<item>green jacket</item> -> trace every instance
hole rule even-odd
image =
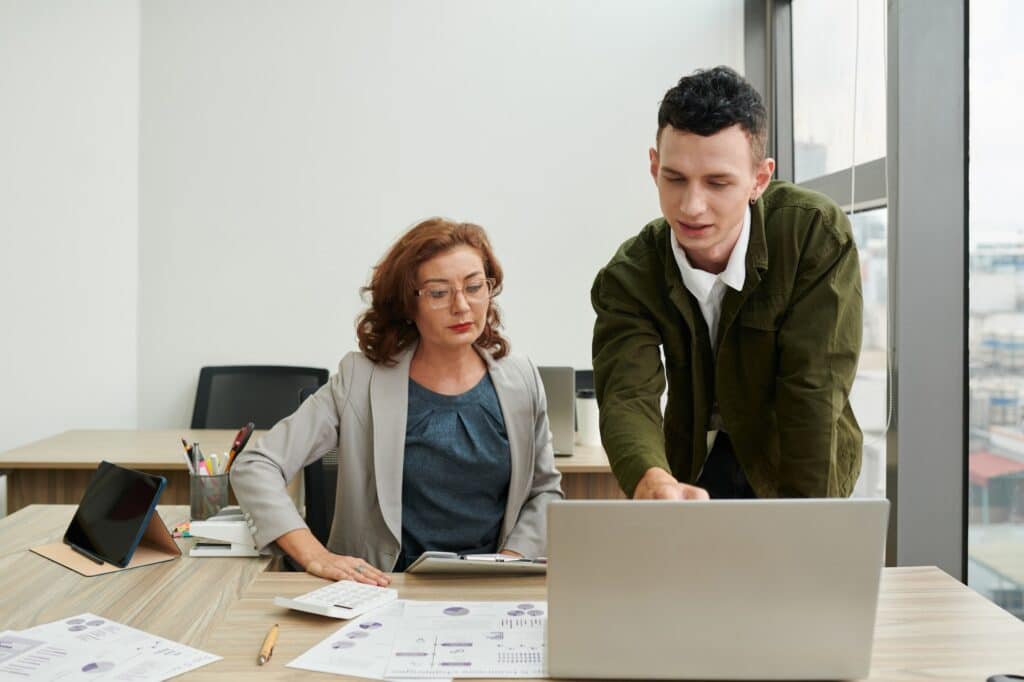
[[[649,467],[664,467],[682,482],[695,483],[706,458],[706,436],[715,400],[741,466],[758,497],[808,497],[849,496],[859,474],[863,437],[848,401],[861,347],[862,297],[858,257],[848,218],[829,198],[784,182],[773,182],[752,208],[743,292],[727,288],[720,316],[716,353],[712,352],[708,330],[697,303],[683,283],[671,250],[672,231],[664,219],[655,220],[623,245],[596,277],[590,296],[597,315],[593,340],[593,359],[602,441],[622,489],[631,497],[640,478]],[[667,377],[668,397],[663,419],[660,404]]]

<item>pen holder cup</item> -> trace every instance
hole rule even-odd
[[[215,475],[190,475],[190,518],[194,521],[206,520],[217,513],[229,504],[229,494],[230,490],[229,473]]]

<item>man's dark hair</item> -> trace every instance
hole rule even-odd
[[[691,75],[682,77],[677,85],[667,91],[659,107],[657,140],[659,144],[662,131],[669,125],[678,130],[708,136],[737,124],[745,131],[750,142],[755,163],[764,159],[767,135],[767,114],[760,95],[745,79],[729,67],[718,66],[708,70],[698,70]]]

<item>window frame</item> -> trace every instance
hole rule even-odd
[[[886,438],[886,495],[891,504],[886,553],[887,565],[936,565],[960,580],[966,580],[968,396],[967,191],[967,34],[968,0],[887,0],[886,157],[799,183],[827,195],[849,213],[884,206],[888,209],[888,257],[889,399],[892,418]],[[745,0],[746,72],[759,75],[770,119],[769,151],[777,160],[777,178],[794,180],[792,96],[792,0]],[[856,179],[857,205],[851,205],[850,188]]]

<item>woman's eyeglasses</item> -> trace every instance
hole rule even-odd
[[[415,290],[414,294],[424,299],[430,308],[435,309],[450,307],[458,291],[462,293],[468,303],[483,303],[490,299],[496,282],[493,278],[481,278],[466,282],[461,288],[453,287],[449,284],[435,283],[420,289]]]

